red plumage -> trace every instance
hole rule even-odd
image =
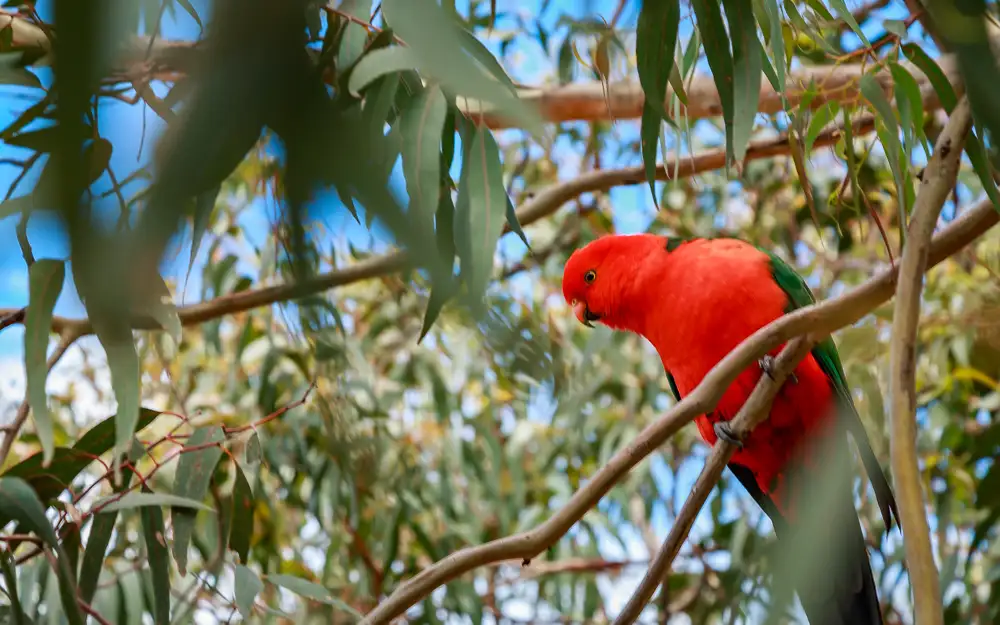
[[[697,239],[686,242],[646,234],[602,237],[574,253],[566,264],[563,283],[564,296],[584,323],[598,320],[611,328],[630,331],[645,337],[655,348],[681,397],[691,392],[720,360],[756,331],[789,311],[790,297],[774,277],[773,257],[748,243],[733,239]],[[773,519],[793,523],[796,514],[789,476],[812,470],[819,442],[834,440],[838,451],[846,451],[848,429],[857,439],[858,433],[837,416],[835,387],[813,354],[808,356],[795,369],[793,382],[785,382],[773,404],[769,418],[756,427],[732,458],[730,467]],[[881,623],[874,586],[863,541],[856,556],[864,561],[858,577],[847,580],[848,589],[829,599],[840,607],[807,608],[812,619],[832,623]],[[753,365],[744,370],[725,392],[714,413],[696,418],[697,429],[708,444],[716,443],[715,422],[735,417],[762,375],[761,366]],[[865,461],[870,473],[878,464],[873,455]],[[858,447],[871,455],[866,436]],[[890,491],[885,509],[895,507]],[[751,478],[762,493],[755,494]],[[779,515],[767,508],[773,502]],[[859,528],[850,538],[861,538]]]

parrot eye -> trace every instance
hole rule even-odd
[[[595,270],[588,270],[584,275],[584,282],[589,285],[593,283],[596,279],[597,275]]]

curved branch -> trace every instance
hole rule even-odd
[[[923,625],[941,625],[943,617],[939,578],[933,555],[922,490],[916,445],[916,336],[920,310],[919,305],[931,237],[943,206],[956,181],[964,142],[972,123],[969,100],[964,96],[952,113],[944,130],[938,140],[932,157],[926,168],[908,228],[909,232],[903,251],[895,300],[890,348],[891,444],[891,466],[900,511],[906,559],[914,601],[916,623]]]
[[[548,87],[518,89],[519,98],[538,110],[544,121],[553,122],[635,119],[641,116],[644,100],[642,89],[636,81],[624,81],[605,85],[600,80]],[[797,107],[810,91],[819,90],[808,103],[813,111],[832,99],[842,103],[860,101],[858,85],[862,75],[870,72],[870,67],[860,63],[803,67],[787,74],[785,93],[776,92],[768,81],[762,81],[758,112],[773,114],[784,110],[783,95],[791,107]],[[151,45],[149,37],[134,37],[121,45],[113,70],[113,80],[146,82],[152,80],[174,80],[189,73],[199,62],[203,51],[197,42],[155,40]],[[691,120],[722,116],[721,102],[713,77],[703,74],[694,76],[686,87],[689,103],[684,111]],[[12,25],[14,45],[32,47],[49,52],[51,42],[40,27],[10,13],[0,11],[0,28]],[[510,121],[490,114],[491,105],[459,97],[459,108],[482,118],[492,128],[508,128]],[[923,73],[910,63],[904,61],[903,65],[918,80],[927,110],[939,108],[937,96]],[[953,55],[944,55],[937,61],[955,87],[960,88],[958,69]],[[871,73],[887,93],[892,89],[893,79],[888,70]],[[43,62],[50,62],[50,55],[46,54]]]
[[[224,316],[315,294],[334,288],[390,274],[408,268],[409,260],[406,252],[398,251],[358,262],[348,267],[322,274],[300,283],[282,284],[234,293],[203,302],[179,308],[178,313],[182,326],[195,325]],[[614,170],[599,170],[587,173],[568,181],[550,186],[521,205],[517,212],[519,222],[525,226],[550,216],[565,204],[585,193],[605,190],[619,186],[646,184],[644,167],[637,166]],[[668,165],[658,164],[656,174],[658,181],[684,178],[725,167],[725,149],[704,150],[688,157],[673,155]],[[791,149],[786,133],[773,138],[750,143],[746,157],[747,161],[787,155]],[[52,321],[53,331],[60,333],[71,330],[87,335],[93,332],[89,320],[55,316]],[[814,143],[818,147],[833,145],[843,136],[843,126],[835,126],[820,134]],[[874,131],[874,116],[861,116],[852,123],[855,135]],[[151,318],[138,318],[133,321],[133,328],[143,330],[160,330],[160,325]],[[9,320],[10,324],[23,322],[23,316],[13,309],[2,309],[0,313],[0,320]]]
[[[634,623],[654,593],[657,586],[664,580],[705,501],[719,480],[736,447],[720,439],[716,442],[690,494],[678,515],[669,533],[639,585],[615,621],[614,625]],[[730,423],[734,434],[738,440],[742,440],[760,423],[768,417],[771,405],[782,385],[798,364],[809,352],[817,338],[802,336],[788,343],[777,358],[770,377],[766,375],[761,376],[750,396]]]
[[[795,337],[807,333],[820,336],[857,321],[892,296],[898,270],[891,268],[841,296],[790,313],[754,333],[716,365],[690,394],[671,408],[663,417],[643,430],[630,444],[616,453],[569,501],[544,523],[528,531],[457,551],[424,570],[399,588],[387,599],[367,615],[362,622],[368,624],[388,622],[431,593],[434,589],[467,572],[484,565],[514,559],[529,560],[556,542],[630,470],[696,416],[712,410],[726,389],[744,369],[762,355]],[[940,232],[931,243],[927,266],[936,265],[973,241],[999,221],[1000,215],[987,199],[978,203]]]

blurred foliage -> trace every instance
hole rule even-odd
[[[418,0],[216,3],[209,13],[185,0],[142,0],[113,20],[91,7],[56,1],[58,32],[92,52],[59,57],[51,90],[39,81],[49,29],[29,2],[4,4],[19,20],[0,30],[1,81],[27,89],[34,98],[0,139],[32,153],[19,164],[26,172],[44,161],[33,191],[7,194],[0,218],[20,219],[17,242],[31,271],[31,300],[24,314],[26,367],[33,416],[1,456],[0,620],[12,623],[83,622],[73,591],[100,623],[261,622],[351,622],[425,567],[460,548],[533,528],[673,403],[655,353],[634,336],[581,328],[561,300],[561,268],[574,247],[619,228],[685,235],[729,234],[751,240],[792,261],[822,300],[864,281],[896,257],[924,155],[942,125],[942,113],[924,109],[908,60],[928,73],[927,39],[916,19],[900,20],[903,2],[733,0],[719,7],[697,0],[641,17],[639,1],[576,7],[543,0],[534,8],[475,0],[466,8]],[[1000,616],[1000,257],[1000,237],[994,232],[928,274],[919,347],[920,441],[949,623],[991,623]],[[682,430],[536,561],[485,567],[436,591],[408,614],[415,622],[605,622],[617,614],[676,514],[705,454],[692,427]],[[771,528],[727,472],[646,617],[672,622],[729,623],[758,619],[770,603]],[[522,230],[513,208],[578,174],[721,147],[736,162],[752,137],[797,132],[788,154],[651,186],[659,211],[646,204],[646,179],[629,181],[644,194],[586,193]],[[83,340],[65,392],[49,392],[46,410],[38,411],[61,259],[35,259],[26,228],[31,215],[57,210],[69,235],[74,283],[94,326],[67,323],[60,338],[68,344],[95,330],[100,345]],[[638,120],[541,124],[509,77],[533,72],[536,87],[641,79],[645,91],[671,89],[664,108],[648,106]],[[891,309],[886,305],[835,336],[874,450],[889,465],[884,394]],[[794,68],[859,62],[865,56],[869,76],[887,68],[896,86],[891,98],[862,80],[859,102],[811,107],[806,103],[771,117],[754,114],[761,81],[781,89]],[[101,134],[94,110],[124,104],[148,106],[167,121],[154,161],[119,180],[109,166],[115,146]],[[888,623],[911,620],[900,535],[885,536],[873,496],[857,493]],[[992,173],[992,118],[979,119],[946,220],[980,194]],[[720,86],[724,120],[687,120],[680,105],[692,78],[710,71]],[[149,40],[166,14],[193,17],[208,42],[200,58],[184,43]],[[811,148],[824,126],[874,111],[878,134],[847,134],[830,148]],[[492,131],[458,103],[476,97],[520,129]],[[84,386],[119,414],[99,421],[82,417],[76,397]],[[410,258],[352,279],[350,270],[375,265],[389,240],[410,251]],[[152,276],[163,251],[175,255],[183,241],[185,276]],[[332,216],[345,214],[375,243],[336,231]],[[948,84],[933,84],[946,110],[955,104]],[[130,66],[103,55],[110,49],[135,61]]]

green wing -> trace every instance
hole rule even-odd
[[[846,424],[855,441],[874,489],[887,530],[891,527],[893,516],[898,520],[899,516],[893,493],[880,464],[871,448],[867,435],[850,393],[845,374],[837,349],[832,337],[828,337],[813,348],[811,353],[833,386],[845,411]],[[772,277],[789,298],[786,313],[815,303],[815,299],[808,286],[800,275],[779,257],[767,250],[760,250],[770,257]]]

